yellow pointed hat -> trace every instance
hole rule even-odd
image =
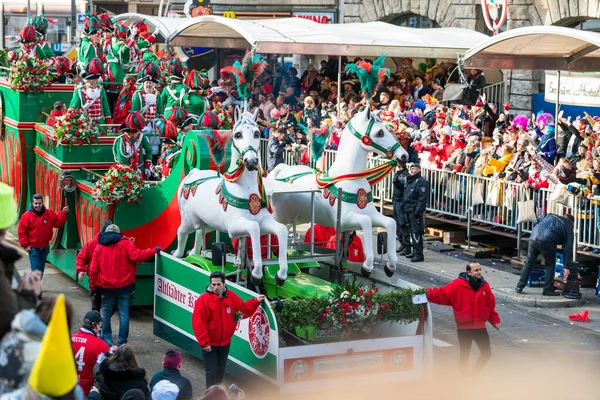
[[[0,182],[0,229],[4,229],[9,228],[16,222],[18,216],[17,211],[16,203],[14,199],[14,192],[13,188],[8,185],[4,183]]]
[[[37,393],[52,397],[59,397],[65,395],[74,389],[77,384],[77,379],[76,368],[72,350],[69,330],[66,317],[65,298],[62,293],[57,299],[54,307],[51,319],[46,332],[43,338],[40,351],[31,372],[29,379],[29,384]]]

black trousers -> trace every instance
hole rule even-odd
[[[214,385],[219,384],[223,381],[227,362],[230,345],[229,344],[225,346],[211,346],[211,352],[202,351],[205,366],[206,388],[208,388]]]
[[[95,297],[91,299],[91,310],[95,310],[96,311],[101,312],[101,305],[102,301],[101,296],[98,292]]]
[[[555,274],[556,252],[556,247],[553,245],[540,243],[536,241],[530,240],[528,247],[528,254],[521,273],[517,288],[522,289],[526,286],[530,274],[532,269],[535,264],[537,259],[540,254],[543,255],[545,267],[546,265],[545,280],[543,291],[554,291],[553,285],[553,281]]]
[[[406,211],[405,215],[410,225],[411,240],[413,249],[413,253],[415,257],[425,258],[424,257],[423,251],[424,247],[423,237],[425,224],[424,223],[424,214],[419,212],[413,211]]]
[[[491,358],[491,346],[489,337],[486,329],[458,329],[457,333],[460,350],[459,363],[460,371],[466,372],[472,343],[474,341],[477,345],[480,352],[480,356],[473,368],[474,372],[480,371]]]
[[[394,200],[393,205],[393,216],[396,222],[397,228],[396,236],[399,241],[404,248],[411,248],[410,228],[410,224],[407,218],[401,202]]]

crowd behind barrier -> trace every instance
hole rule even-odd
[[[600,223],[600,197],[586,198],[570,194],[564,204],[550,200],[554,188],[529,189],[518,183],[433,168],[422,167],[422,176],[430,182],[431,193],[427,211],[432,216],[456,218],[466,223],[469,236],[474,223],[496,229],[502,229],[516,235],[520,246],[521,239],[531,233],[535,222],[531,221],[519,222],[519,216],[522,208],[519,204],[529,200],[533,202],[533,209],[537,220],[549,212],[560,215],[571,214],[575,217],[575,248],[586,248],[600,249],[600,235],[596,226]],[[377,207],[381,209],[387,206],[391,210],[394,175],[390,175],[373,187],[373,199]],[[338,152],[334,150],[326,150],[318,163],[311,160],[310,167],[330,168]],[[297,151],[287,150],[285,156],[285,164],[296,165],[300,164]],[[386,162],[381,157],[369,157],[368,169]],[[261,161],[266,167],[267,140],[261,140]],[[495,189],[499,194],[492,194]]]

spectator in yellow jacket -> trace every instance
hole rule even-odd
[[[512,154],[514,150],[512,146],[508,145],[503,145],[498,148],[496,153],[499,158],[490,158],[487,164],[483,170],[483,176],[487,177],[498,174],[504,171],[505,168],[512,158]]]

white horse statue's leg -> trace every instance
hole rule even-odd
[[[287,277],[288,265],[287,258],[288,236],[288,231],[285,225],[278,223],[271,215],[261,221],[260,225],[261,227],[261,232],[273,233],[277,236],[279,245],[279,269],[276,276],[276,282],[279,286],[283,285],[285,280]]]
[[[360,225],[363,233],[365,260],[361,269],[361,272],[364,276],[369,277],[374,267],[374,255],[372,233],[372,224],[371,215],[357,213],[353,211],[348,211],[342,221],[342,226],[345,218],[346,221],[351,221]]]
[[[188,223],[184,222],[184,219],[182,219],[182,223],[178,229],[177,233],[178,241],[177,249],[174,251],[173,256],[178,258],[182,258],[184,256],[185,248],[187,241],[188,235],[196,230],[196,228]],[[202,230],[202,227],[198,228]]]
[[[262,258],[260,244],[260,226],[257,222],[242,218],[235,219],[235,226],[231,226],[232,229],[228,230],[230,237],[250,236],[252,244],[253,259],[254,267],[251,274],[251,282],[256,286],[258,286],[263,276],[263,271]]]
[[[396,221],[392,218],[387,217],[377,212],[371,215],[372,222],[374,227],[382,227],[386,229],[387,233],[387,251],[388,261],[384,267],[384,271],[388,277],[392,277],[396,269],[397,260],[396,247]]]
[[[204,249],[204,235],[205,237],[204,227],[195,232],[195,236],[194,245],[189,254],[190,255],[196,255],[200,254],[201,250]]]

